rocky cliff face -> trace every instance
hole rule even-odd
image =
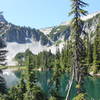
[[[46,36],[41,32],[38,30],[25,27],[16,26],[12,24],[7,25],[9,26],[9,29],[5,35],[6,41],[12,43],[10,42],[15,42],[20,44],[31,43],[32,43],[32,41],[40,42],[40,44],[44,46],[45,45],[49,46],[52,45],[51,41],[46,37],[48,36]]]
[[[7,57],[8,60],[7,61],[9,65],[14,65],[15,63],[16,62],[12,61],[15,55],[20,52],[24,52],[25,50],[29,48],[32,52],[36,54],[44,50],[48,50],[52,49],[51,50],[54,54],[56,50],[56,43],[59,43],[59,48],[62,49],[64,42],[64,40],[67,40],[69,38],[70,34],[70,20],[69,22],[65,22],[57,26],[48,28],[38,29],[40,30],[29,28],[31,27],[23,27],[17,26],[7,22],[4,18],[3,15],[1,15],[0,20],[0,26],[2,26],[0,30],[0,33],[2,33],[2,37],[6,40],[7,44],[7,48],[8,52]],[[84,20],[84,26],[83,28],[86,32],[87,33],[91,35],[93,39],[94,35],[97,26],[100,21],[100,12],[96,12],[96,13],[91,14],[85,17],[82,17],[82,20]]]

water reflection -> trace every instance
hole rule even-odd
[[[8,69],[4,69],[6,70],[3,70],[3,77],[4,77],[8,88],[9,88],[17,84],[18,84],[19,80],[19,79],[12,70]]]
[[[84,86],[86,90],[86,92],[89,97],[94,99],[95,100],[100,100],[100,78],[96,78],[88,77],[85,79],[85,84]],[[16,72],[9,69],[5,69],[4,71],[3,69],[3,75],[7,83],[7,87],[11,87],[17,84],[18,84],[21,74],[21,71],[16,71]],[[37,71],[36,74],[37,72],[38,81],[40,82],[36,83],[43,88],[43,91],[44,89],[47,94],[48,94],[49,84],[49,82],[52,77],[52,73],[49,71],[43,71],[41,72]],[[61,90],[61,95],[64,96],[66,95],[65,88],[66,90],[66,85],[68,82],[68,76],[67,74],[63,76],[62,75],[61,82],[61,87],[60,92]],[[73,87],[71,91],[71,99],[74,95],[75,96],[76,91],[75,87],[75,83],[74,82]]]

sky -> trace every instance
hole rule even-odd
[[[62,22],[66,21],[71,20],[71,17],[68,16],[68,14],[71,8],[70,7],[71,3],[70,1],[72,0],[1,0],[0,3],[0,11],[1,11],[5,12],[3,14],[5,18],[7,21],[12,23],[16,25],[24,26],[28,26],[34,28],[42,28],[58,25]],[[100,0],[83,0],[85,1],[90,5],[84,9],[87,9],[89,13],[94,13],[92,12],[100,11]]]

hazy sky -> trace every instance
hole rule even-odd
[[[7,20],[8,21],[14,24],[22,26],[28,26],[37,28],[41,28],[51,26],[57,25],[64,21],[66,21],[72,18],[68,17],[68,13],[70,9],[70,0],[1,0],[0,3],[0,10],[4,12],[4,15]],[[84,0],[86,1],[90,4],[89,5],[87,8],[90,14],[91,13],[97,11],[99,11],[100,9],[100,0]]]

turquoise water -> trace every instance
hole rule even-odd
[[[86,90],[87,95],[92,99],[88,99],[90,100],[100,100],[100,78],[87,77],[85,80],[85,85],[84,86]],[[52,74],[48,71],[43,71],[45,72],[37,72],[38,78],[39,83],[38,83],[43,89],[44,90],[46,91],[44,92],[48,94],[48,90],[54,88],[52,85],[49,87],[49,83],[51,78],[52,78]],[[61,86],[60,91],[60,95],[63,97],[65,97],[66,93],[66,85],[68,82],[69,77],[67,75],[63,75],[65,76],[62,76],[60,81],[61,81],[60,85],[61,84],[60,88]],[[74,88],[75,84],[74,82],[73,87],[71,91],[71,98],[75,96],[76,92],[75,87]],[[16,76],[20,77],[20,72],[16,72]]]
[[[86,91],[89,96],[90,97],[94,99],[95,100],[100,100],[100,78],[95,77],[97,78],[92,78],[88,77],[85,81],[85,85]]]

